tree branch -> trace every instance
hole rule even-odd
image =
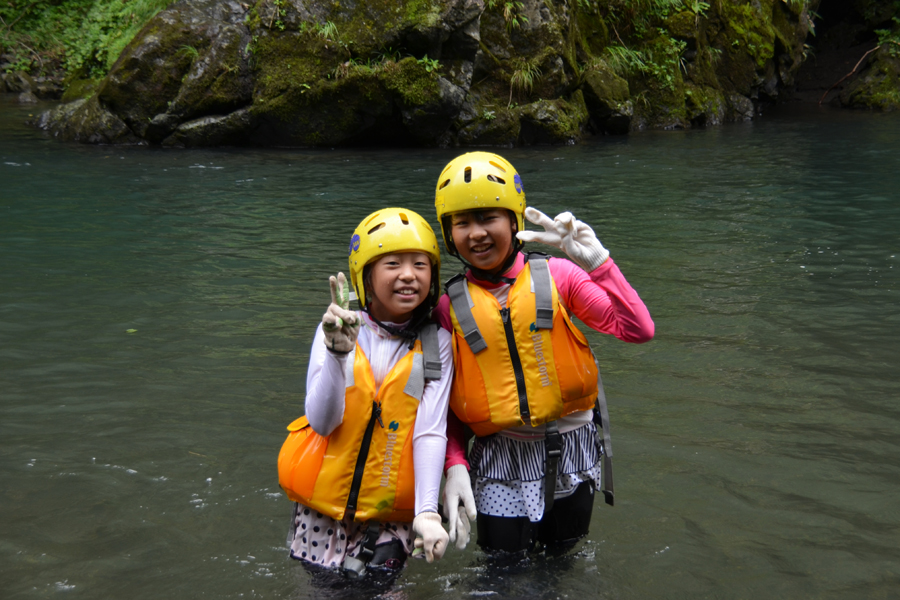
[[[880,49],[882,45],[878,45],[865,53],[859,60],[852,70],[828,89],[818,102],[819,107],[831,91],[854,74],[865,59],[872,53]]]

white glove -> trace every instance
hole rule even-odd
[[[443,507],[445,515],[449,522],[449,542],[454,542],[459,550],[464,550],[470,538],[471,522],[476,519],[477,513],[469,474],[465,465],[459,464],[451,467],[447,470],[445,486],[443,492]],[[463,513],[458,510],[461,502],[465,510]]]
[[[339,272],[337,278],[330,276],[330,285],[332,301],[322,319],[326,347],[330,350],[339,353],[349,353],[354,348],[359,331],[359,320],[357,314],[349,310],[349,287],[343,273]]]
[[[417,515],[413,522],[413,529],[417,536],[414,544],[415,548],[424,550],[427,562],[431,563],[441,558],[446,550],[448,543],[448,535],[441,523],[441,518],[439,514],[435,512],[422,512]]]
[[[562,213],[553,220],[541,212],[531,207],[526,207],[524,215],[529,222],[544,228],[545,232],[529,231],[517,232],[516,237],[523,242],[537,241],[557,248],[565,252],[568,257],[589,273],[604,263],[609,256],[608,250],[603,247],[590,226],[583,222],[578,220],[569,212]]]

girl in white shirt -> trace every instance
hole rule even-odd
[[[342,272],[331,278],[332,302],[314,336],[307,379],[306,416],[296,421],[279,457],[279,482],[296,503],[289,540],[292,558],[361,575],[368,569],[399,571],[414,548],[421,548],[429,563],[441,557],[449,539],[436,509],[446,445],[446,421],[453,366],[450,334],[431,322],[431,312],[439,296],[439,252],[436,237],[427,222],[411,210],[395,208],[379,210],[365,218],[355,230],[350,246],[350,277],[363,310],[349,311],[349,288]]]

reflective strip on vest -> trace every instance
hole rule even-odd
[[[535,296],[536,313],[535,320],[535,326],[539,329],[552,329],[553,325],[553,315],[552,282],[547,259],[541,256],[531,256],[528,261],[530,266]]]

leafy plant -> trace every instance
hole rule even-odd
[[[177,54],[185,55],[189,57],[193,60],[197,59],[199,56],[199,51],[195,47],[188,45],[183,45],[178,49]]]
[[[269,30],[274,26],[281,31],[285,30],[285,25],[282,19],[286,14],[286,10],[284,7],[285,0],[271,0],[272,8],[271,17],[268,26]]]
[[[338,33],[337,26],[333,22],[329,21],[324,24],[315,26],[316,34],[322,38],[328,40],[332,40],[336,41],[338,38]]]
[[[900,57],[900,19],[896,15],[892,19],[895,25],[894,29],[884,29],[874,30],[878,38],[878,45],[883,46],[887,45],[890,55],[896,57]]]
[[[423,58],[417,59],[417,63],[423,66],[427,72],[436,72],[441,69],[441,65],[438,60],[434,59],[428,59],[427,53]]]
[[[516,68],[513,72],[510,78],[510,95],[508,104],[511,105],[512,101],[513,92],[517,90],[526,94],[530,94],[533,88],[534,83],[539,80],[542,75],[541,71],[535,62],[518,59],[515,64]]]
[[[679,67],[685,69],[682,55],[686,47],[685,42],[671,38],[660,29],[660,35],[650,46],[643,50],[634,50],[621,46],[608,46],[605,51],[605,58],[610,67],[621,75],[630,75],[638,73],[650,76],[659,82],[664,88],[673,89],[676,82],[676,72]]]
[[[495,111],[490,111],[486,109],[484,109],[482,113],[482,118],[488,121],[492,121],[496,118]]]
[[[63,69],[69,72],[81,69],[84,77],[98,77],[105,74],[127,44],[149,19],[169,4],[170,0],[35,0],[29,2],[0,2],[0,52],[10,55],[11,68],[29,70],[37,68],[41,72]]]
[[[499,7],[502,13],[508,31],[512,33],[512,30],[521,28],[521,25],[528,22],[528,18],[520,13],[524,7],[524,3],[517,0],[487,0],[487,9],[493,9]]]
[[[610,67],[619,74],[624,76],[639,73],[644,73],[648,70],[646,57],[644,53],[621,46],[614,46],[608,46],[605,50],[605,58]]]

